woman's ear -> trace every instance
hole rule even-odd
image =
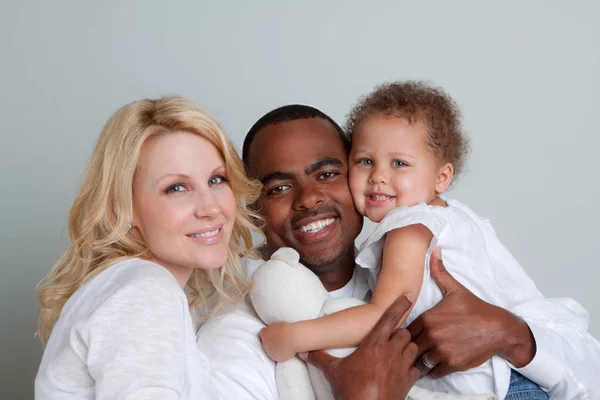
[[[131,217],[129,224],[129,228],[135,227],[137,225],[138,219],[136,211],[133,203],[134,203],[133,199],[132,198],[131,205],[131,214],[130,219]]]
[[[132,207],[132,211],[131,220],[129,224],[129,226],[128,233],[133,236],[136,240],[139,240],[143,242],[142,233],[139,227],[139,218],[136,213],[134,207]]]
[[[453,176],[453,166],[451,163],[447,163],[438,168],[438,173],[436,179],[436,184],[435,189],[438,194],[445,192],[451,184]]]
[[[131,206],[131,219],[129,225],[129,229],[138,228],[140,222],[138,212],[137,214],[135,204],[135,200],[132,195]]]

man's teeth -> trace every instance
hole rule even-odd
[[[384,195],[373,195],[371,196],[370,196],[372,200],[379,201],[389,200],[392,196]]]
[[[317,232],[321,230],[335,221],[335,218],[330,218],[328,219],[320,220],[301,227],[300,230],[303,232],[308,232],[313,233]]]
[[[213,231],[201,233],[195,234],[190,234],[189,237],[212,237],[218,234],[220,230],[220,228]]]

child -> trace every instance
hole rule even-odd
[[[498,239],[491,225],[461,203],[439,197],[449,188],[454,177],[461,173],[468,148],[467,140],[462,133],[458,108],[449,96],[442,91],[419,82],[384,84],[361,101],[351,112],[347,126],[351,141],[349,160],[349,184],[357,210],[372,221],[380,223],[362,246],[356,260],[357,264],[369,270],[369,284],[373,292],[371,303],[332,314],[318,319],[290,324],[277,324],[264,329],[261,335],[266,352],[276,361],[284,361],[298,352],[355,346],[367,335],[386,308],[401,294],[410,293],[416,301],[403,320],[405,326],[442,299],[441,292],[429,274],[429,258],[434,248],[441,248],[444,265],[452,275],[477,296],[490,303],[507,308],[542,296],[534,283]],[[496,356],[479,367],[439,379],[423,378],[417,386],[434,391],[456,394],[496,393],[501,400],[507,394],[511,372],[509,364],[501,357]],[[425,352],[422,361],[427,367],[433,367]]]

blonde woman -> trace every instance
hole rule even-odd
[[[141,100],[122,107],[107,122],[99,138],[69,217],[71,245],[41,284],[41,309],[38,334],[46,349],[34,384],[36,399],[104,399],[127,398],[176,399],[217,397],[210,385],[208,362],[196,345],[190,308],[198,305],[216,312],[223,304],[236,304],[249,291],[249,284],[240,266],[240,257],[251,254],[251,230],[256,230],[245,206],[259,195],[260,183],[247,179],[238,155],[216,121],[195,104],[181,97],[168,97],[155,100]]]

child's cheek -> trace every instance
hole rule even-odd
[[[365,177],[355,168],[351,168],[349,172],[349,185],[352,197],[356,203],[359,196],[364,193],[365,181]]]

